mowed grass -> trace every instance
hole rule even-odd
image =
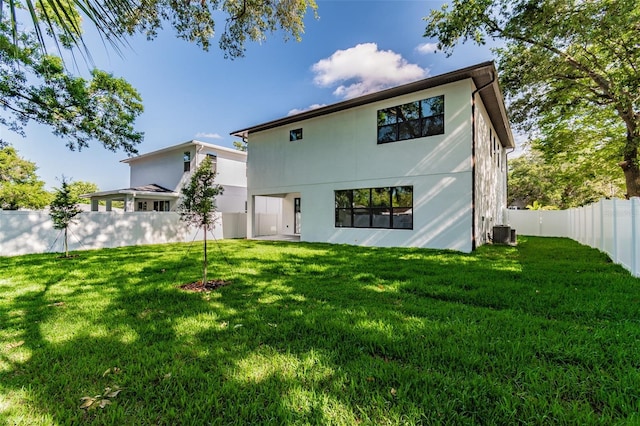
[[[210,246],[209,276],[231,283],[210,293],[185,292],[178,285],[200,278],[202,245],[174,244],[77,252],[74,258],[64,260],[53,254],[0,258],[0,422],[20,425],[51,424],[147,425],[264,424],[640,424],[640,282],[601,253],[566,239],[521,237],[517,247],[485,246],[473,254],[417,249],[365,248],[339,245],[231,240]],[[90,402],[95,408],[80,408]]]

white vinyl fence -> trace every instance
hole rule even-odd
[[[175,242],[189,242],[203,239],[203,232],[196,229],[189,229],[180,221],[178,213],[168,212],[83,212],[78,217],[78,222],[69,226],[69,250],[80,250]],[[54,229],[48,211],[0,211],[0,256],[9,256],[34,253],[51,252],[61,252],[63,248],[63,237],[61,231]],[[221,217],[209,238],[246,238],[246,213],[218,213]]]
[[[573,209],[558,211],[546,211],[508,210],[507,217],[508,225],[521,235],[567,237],[607,253],[614,262],[620,264],[631,272],[633,276],[640,277],[640,198],[635,197],[629,200],[614,199],[608,200],[604,199],[591,205]]]

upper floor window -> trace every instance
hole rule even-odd
[[[211,167],[213,172],[216,173],[217,171],[217,157],[215,154],[207,153],[207,157],[210,159],[211,163]]]
[[[401,105],[379,110],[377,112],[377,143],[380,144],[440,134],[444,134],[444,95],[438,96]]]
[[[184,152],[183,157],[184,166],[183,171],[186,172],[190,171],[191,161],[191,153],[189,152]]]
[[[304,139],[303,138],[303,133],[302,128],[297,129],[291,130],[290,131],[290,141],[295,141]]]

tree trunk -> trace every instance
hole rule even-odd
[[[69,257],[68,252],[68,235],[67,233],[68,229],[69,228],[65,227],[64,232],[64,245],[65,257]]]
[[[208,227],[206,224],[204,227],[204,251],[203,272],[203,285],[204,287],[207,283],[207,233]]]
[[[624,155],[624,161],[619,164],[624,173],[627,191],[626,196],[627,198],[636,197],[640,197],[640,165],[638,159],[638,146],[640,142],[640,134],[634,134],[636,133],[640,133],[638,130],[627,134],[627,142]]]

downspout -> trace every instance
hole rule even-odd
[[[476,237],[476,111],[475,113],[476,106],[475,95],[482,90],[494,84],[495,80],[495,73],[492,72],[491,81],[476,89],[472,93],[472,146],[472,251],[475,251],[477,246]]]

